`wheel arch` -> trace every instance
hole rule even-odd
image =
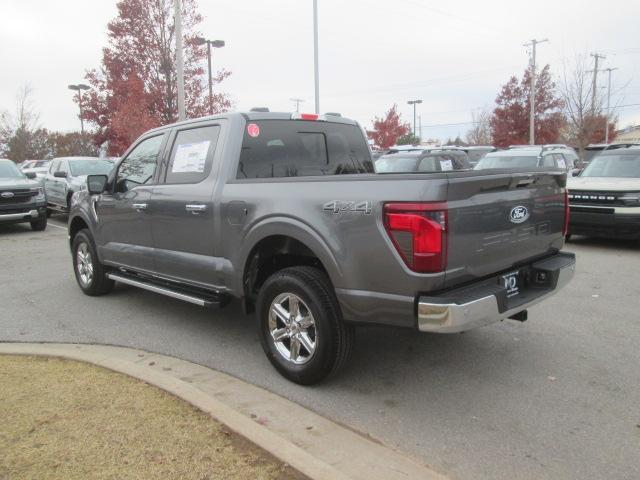
[[[90,229],[89,224],[81,215],[77,215],[70,219],[68,228],[69,234],[69,242],[70,248],[77,233],[83,229]]]
[[[330,247],[313,228],[301,222],[289,219],[274,219],[252,230],[245,240],[240,264],[242,268],[237,272],[241,274],[242,283],[238,287],[245,301],[245,306],[250,310],[259,288],[269,275],[281,269],[298,265],[304,265],[313,266],[325,272],[329,278],[333,286],[340,285],[342,277],[342,270]]]

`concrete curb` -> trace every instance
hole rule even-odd
[[[0,354],[41,355],[65,358],[87,362],[140,379],[185,400],[286,463],[314,480],[339,480],[343,479],[382,480],[432,479],[443,480],[447,478],[415,460],[360,435],[284,398],[225,374],[196,364],[166,356],[123,347],[76,344],[0,343]]]

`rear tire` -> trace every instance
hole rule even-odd
[[[311,385],[319,382],[329,375],[337,373],[346,363],[350,357],[353,349],[355,334],[353,326],[344,323],[339,305],[329,278],[321,271],[313,267],[302,266],[283,269],[270,276],[260,289],[256,307],[260,336],[263,348],[269,360],[279,373],[289,380],[302,385]]]
[[[46,229],[47,225],[47,218],[46,216],[35,221],[31,221],[30,224],[33,231],[43,231]]]
[[[84,229],[79,231],[73,239],[72,246],[72,254],[74,271],[78,284],[85,295],[93,296],[97,296],[109,293],[112,289],[115,282],[106,276],[106,268],[99,262],[95,246],[91,235],[88,229]]]

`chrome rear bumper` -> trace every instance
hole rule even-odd
[[[555,278],[555,282],[547,288],[529,291],[525,303],[519,303],[515,306],[501,309],[498,297],[494,294],[483,296],[458,303],[449,301],[440,303],[433,297],[419,297],[417,310],[418,324],[418,329],[425,332],[446,333],[454,333],[468,330],[493,323],[512,316],[538,303],[551,296],[566,285],[573,278],[575,271],[575,256],[567,253],[559,253],[561,265],[549,272]],[[543,264],[547,260],[530,265],[534,269]]]

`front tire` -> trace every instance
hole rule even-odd
[[[106,276],[106,269],[99,261],[93,240],[88,229],[83,229],[78,232],[74,238],[72,244],[72,252],[74,272],[79,286],[86,295],[93,296],[97,296],[109,293],[112,289],[115,282]]]
[[[283,269],[273,274],[265,282],[260,290],[256,306],[261,342],[268,359],[281,375],[293,382],[303,385],[311,385],[319,382],[329,375],[337,373],[348,361],[354,345],[354,328],[344,323],[339,305],[329,279],[323,272],[313,267],[302,266]]]
[[[31,227],[33,231],[43,231],[46,229],[47,225],[47,218],[46,216],[30,222]]]

